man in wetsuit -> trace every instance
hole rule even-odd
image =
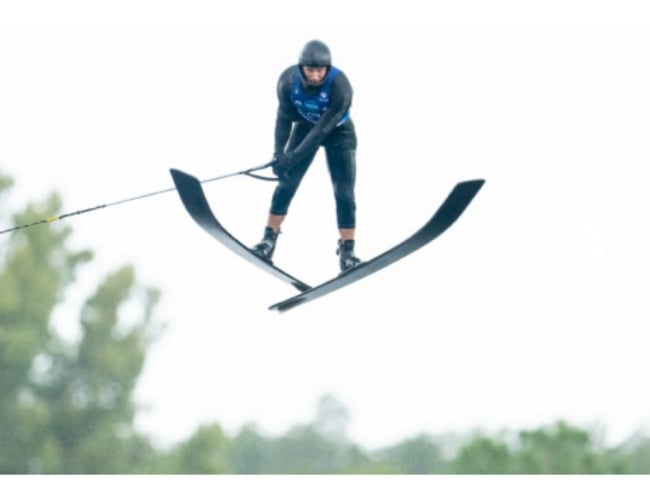
[[[353,91],[349,81],[343,72],[331,64],[331,52],[322,41],[314,40],[307,43],[301,53],[298,64],[285,69],[278,79],[277,92],[279,103],[275,127],[275,141],[273,170],[280,180],[273,194],[263,239],[251,249],[264,260],[271,261],[281,226],[293,197],[303,177],[321,145],[325,149],[327,164],[334,191],[337,222],[340,235],[337,252],[341,271],[346,271],[358,265],[362,261],[354,254],[356,211],[354,188],[356,173],[356,151],[357,139],[353,123],[349,116]]]

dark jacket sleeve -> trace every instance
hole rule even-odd
[[[274,151],[276,154],[283,153],[291,133],[292,123],[300,118],[298,113],[291,101],[291,97],[292,76],[296,67],[293,66],[286,69],[279,77],[276,90],[278,99],[278,106],[275,127],[275,134]]]
[[[353,91],[350,83],[345,74],[342,72],[337,75],[332,83],[330,107],[327,109],[294,151],[295,156],[297,160],[313,152],[319,147],[326,137],[337,125],[351,106]],[[291,129],[291,122],[302,119],[291,102],[290,97],[292,76],[296,66],[283,72],[278,85],[279,104],[276,122],[275,137],[275,147],[276,152],[282,151],[286,145]]]

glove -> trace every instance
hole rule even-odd
[[[272,168],[275,175],[282,180],[287,180],[290,171],[293,166],[294,162],[294,154],[290,152],[285,154],[283,153],[275,153],[273,157],[273,162]]]
[[[284,167],[282,163],[282,160],[285,155],[284,153],[274,153],[271,161],[273,173],[278,177],[282,177],[284,173]]]

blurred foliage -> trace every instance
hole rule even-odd
[[[61,224],[46,224],[4,235],[0,245],[0,474],[44,473],[49,474],[127,474],[150,473],[183,474],[635,474],[650,474],[650,437],[640,432],[619,446],[606,448],[593,432],[562,422],[521,432],[473,433],[453,439],[420,434],[379,450],[364,450],[347,437],[348,410],[331,395],[321,397],[312,422],[294,426],[281,436],[267,437],[253,424],[244,425],[235,436],[228,436],[217,422],[199,427],[188,439],[163,450],[154,446],[150,437],[137,433],[133,423],[138,410],[132,395],[144,365],[147,350],[158,329],[154,320],[154,312],[160,293],[137,284],[133,267],[126,266],[104,277],[84,303],[78,315],[78,333],[56,331],[52,317],[74,283],[80,266],[92,260],[92,252],[69,249],[70,228]],[[54,194],[41,203],[30,205],[12,218],[15,225],[27,223],[60,211],[62,201]],[[138,319],[127,321],[121,313],[127,304],[139,311]],[[7,193],[13,181],[0,173],[0,195]]]
[[[63,224],[46,224],[3,235],[0,277],[0,473],[107,473],[146,470],[156,452],[145,437],[136,435],[133,424],[136,408],[132,400],[133,390],[142,369],[149,340],[152,314],[159,295],[156,290],[144,289],[136,284],[134,269],[126,266],[105,277],[85,303],[80,313],[78,340],[71,341],[70,331],[65,336],[56,331],[53,318],[56,309],[64,300],[66,291],[74,281],[80,266],[93,258],[90,250],[72,251],[67,243],[71,230]],[[62,200],[53,194],[41,203],[31,204],[12,218],[13,225],[21,225],[60,212]],[[121,308],[128,303],[136,303],[141,315],[140,319],[129,325],[122,321]],[[0,176],[0,187],[8,188],[12,183],[4,176]]]

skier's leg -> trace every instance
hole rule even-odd
[[[285,218],[292,200],[306,172],[314,158],[316,151],[313,154],[305,158],[299,163],[293,166],[286,175],[279,179],[278,184],[275,189],[272,197],[270,210],[268,216],[263,238],[260,242],[250,249],[263,259],[271,262],[272,256],[274,252],[281,225]],[[298,128],[293,131],[289,144],[289,150],[293,150],[301,141],[308,131]]]
[[[346,271],[360,264],[361,260],[354,254],[356,219],[356,206],[354,189],[356,177],[356,149],[348,149],[326,148],[328,167],[333,186],[336,206],[337,221],[340,237],[337,250],[341,272]]]

